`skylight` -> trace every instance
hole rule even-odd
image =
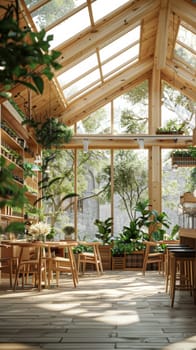
[[[102,83],[121,71],[126,68],[131,64],[135,63],[139,56],[140,25],[136,27],[109,44],[103,47],[103,43],[100,49],[97,47],[95,52],[90,56],[58,76],[58,81],[63,91],[65,98],[69,101],[76,98],[76,94],[80,96],[96,86]]]
[[[196,44],[196,36],[193,29],[192,31],[188,29],[187,28],[185,24],[181,24],[183,25],[180,25],[176,42],[175,49],[175,54],[177,58],[184,61],[189,65],[194,68],[196,68],[196,50],[195,52]]]

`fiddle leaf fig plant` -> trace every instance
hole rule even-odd
[[[53,50],[49,52],[50,42],[53,39],[53,35],[49,35],[45,38],[46,31],[43,29],[39,32],[32,32],[29,27],[23,28],[20,27],[19,18],[19,0],[14,1],[6,7],[0,4],[0,9],[4,14],[0,20],[0,40],[1,44],[0,49],[0,80],[1,84],[0,89],[0,96],[5,97],[10,97],[9,90],[18,83],[23,85],[39,94],[42,94],[44,89],[44,82],[43,78],[44,76],[51,80],[53,76],[53,69],[56,70],[62,67],[56,60],[60,56],[60,52]]]

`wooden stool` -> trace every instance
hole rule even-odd
[[[164,268],[165,272],[166,286],[166,294],[168,291],[169,284],[170,278],[170,256],[169,254],[170,250],[175,249],[175,250],[185,248],[190,248],[186,245],[178,244],[169,244],[166,246],[165,263],[165,270]]]
[[[172,308],[174,304],[175,292],[177,290],[187,290],[191,292],[191,296],[194,292],[194,287],[195,289],[194,282],[194,266],[195,262],[196,250],[190,248],[186,248],[176,249],[172,248],[169,253],[170,265],[170,292],[171,302],[171,306]],[[179,284],[177,284],[177,276],[178,270],[179,272]],[[179,270],[177,268],[179,267]]]

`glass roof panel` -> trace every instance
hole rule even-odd
[[[114,70],[118,69],[118,67],[119,67],[125,64],[125,63],[128,64],[134,57],[139,56],[139,44],[136,45],[122,53],[116,57],[112,59],[108,62],[102,65],[103,76]]]
[[[40,2],[41,4],[41,0],[25,0],[25,3],[28,8],[30,8],[39,3]]]
[[[183,47],[178,44],[176,44],[175,48],[175,52],[179,58],[185,61],[194,68],[196,68],[196,58],[195,54],[192,53],[187,49]]]
[[[195,52],[196,44],[196,35],[194,34],[194,30],[192,31],[187,29],[184,25],[180,25],[178,33],[175,47],[174,52],[181,60],[183,60],[194,68],[196,67],[196,50]]]
[[[100,50],[100,57],[102,61],[110,57],[115,53],[119,51],[132,44],[134,43],[132,42],[138,41],[140,36],[140,26],[137,26],[137,27],[127,33],[103,48],[103,49]]]
[[[78,94],[81,90],[85,90],[89,88],[90,85],[93,85],[97,83],[97,81],[101,81],[100,80],[99,70],[97,68],[96,70],[90,73],[84,77],[78,80],[67,88],[63,90],[63,92],[66,98],[69,99],[70,99],[70,97],[76,94],[78,95]]]
[[[51,30],[47,31],[47,34],[50,34],[54,36],[54,38],[52,42],[51,40],[51,49],[59,45],[81,31],[90,26],[90,20],[87,8],[84,8],[58,25],[51,29]]]
[[[191,48],[191,49],[195,50],[196,46],[196,35],[189,30],[184,27],[185,26],[180,25],[178,34],[177,39],[177,41],[181,42],[185,44]]]
[[[112,0],[108,1],[104,0],[95,0],[97,1],[93,2],[91,6],[92,6],[93,16],[95,22],[102,18],[108,14],[124,4],[125,3],[129,1],[130,0]]]
[[[63,2],[63,7],[62,5],[62,1],[50,1],[44,5],[37,9],[31,13],[33,20],[38,30],[42,29],[40,28],[45,28],[50,25],[54,22],[70,12],[72,10],[82,4],[87,2],[84,0],[76,0],[73,2],[74,1],[69,1]],[[32,2],[30,3],[31,7],[32,7]]]
[[[59,78],[57,78],[61,86],[67,84],[83,74],[98,65],[97,58],[96,54],[94,54],[85,59],[81,62],[77,64],[73,67],[66,71],[62,74],[57,77]]]

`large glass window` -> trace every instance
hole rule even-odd
[[[143,83],[137,86],[124,95],[122,95],[114,100],[114,134],[122,133],[139,134],[147,133],[148,129],[148,82],[144,81]]]
[[[174,127],[181,127],[185,135],[191,135],[195,124],[195,102],[191,100],[187,97],[163,81],[162,84],[162,107],[161,111],[162,117],[162,127],[166,126],[169,122],[170,125]]]
[[[110,164],[110,151],[98,151],[94,150],[87,153],[85,153],[82,151],[78,151],[78,155],[77,172],[79,197],[78,202],[78,235],[79,239],[94,240],[97,229],[93,222],[97,219],[104,220],[111,216],[111,199],[108,195],[110,186],[110,178],[109,174]]]
[[[184,166],[173,166],[171,157],[172,149],[168,149],[166,150],[162,150],[162,208],[167,214],[171,222],[170,232],[175,224],[179,225],[183,227],[187,226],[187,220],[191,220],[191,216],[186,214],[184,211],[180,201],[180,197],[186,192],[193,192],[196,187],[196,168],[189,166],[184,163]]]
[[[122,230],[123,226],[129,226],[130,221],[135,218],[135,207],[137,202],[147,200],[148,198],[148,168],[147,151],[141,150],[122,150],[114,152],[114,180],[113,178],[114,186],[114,235],[118,235]]]

